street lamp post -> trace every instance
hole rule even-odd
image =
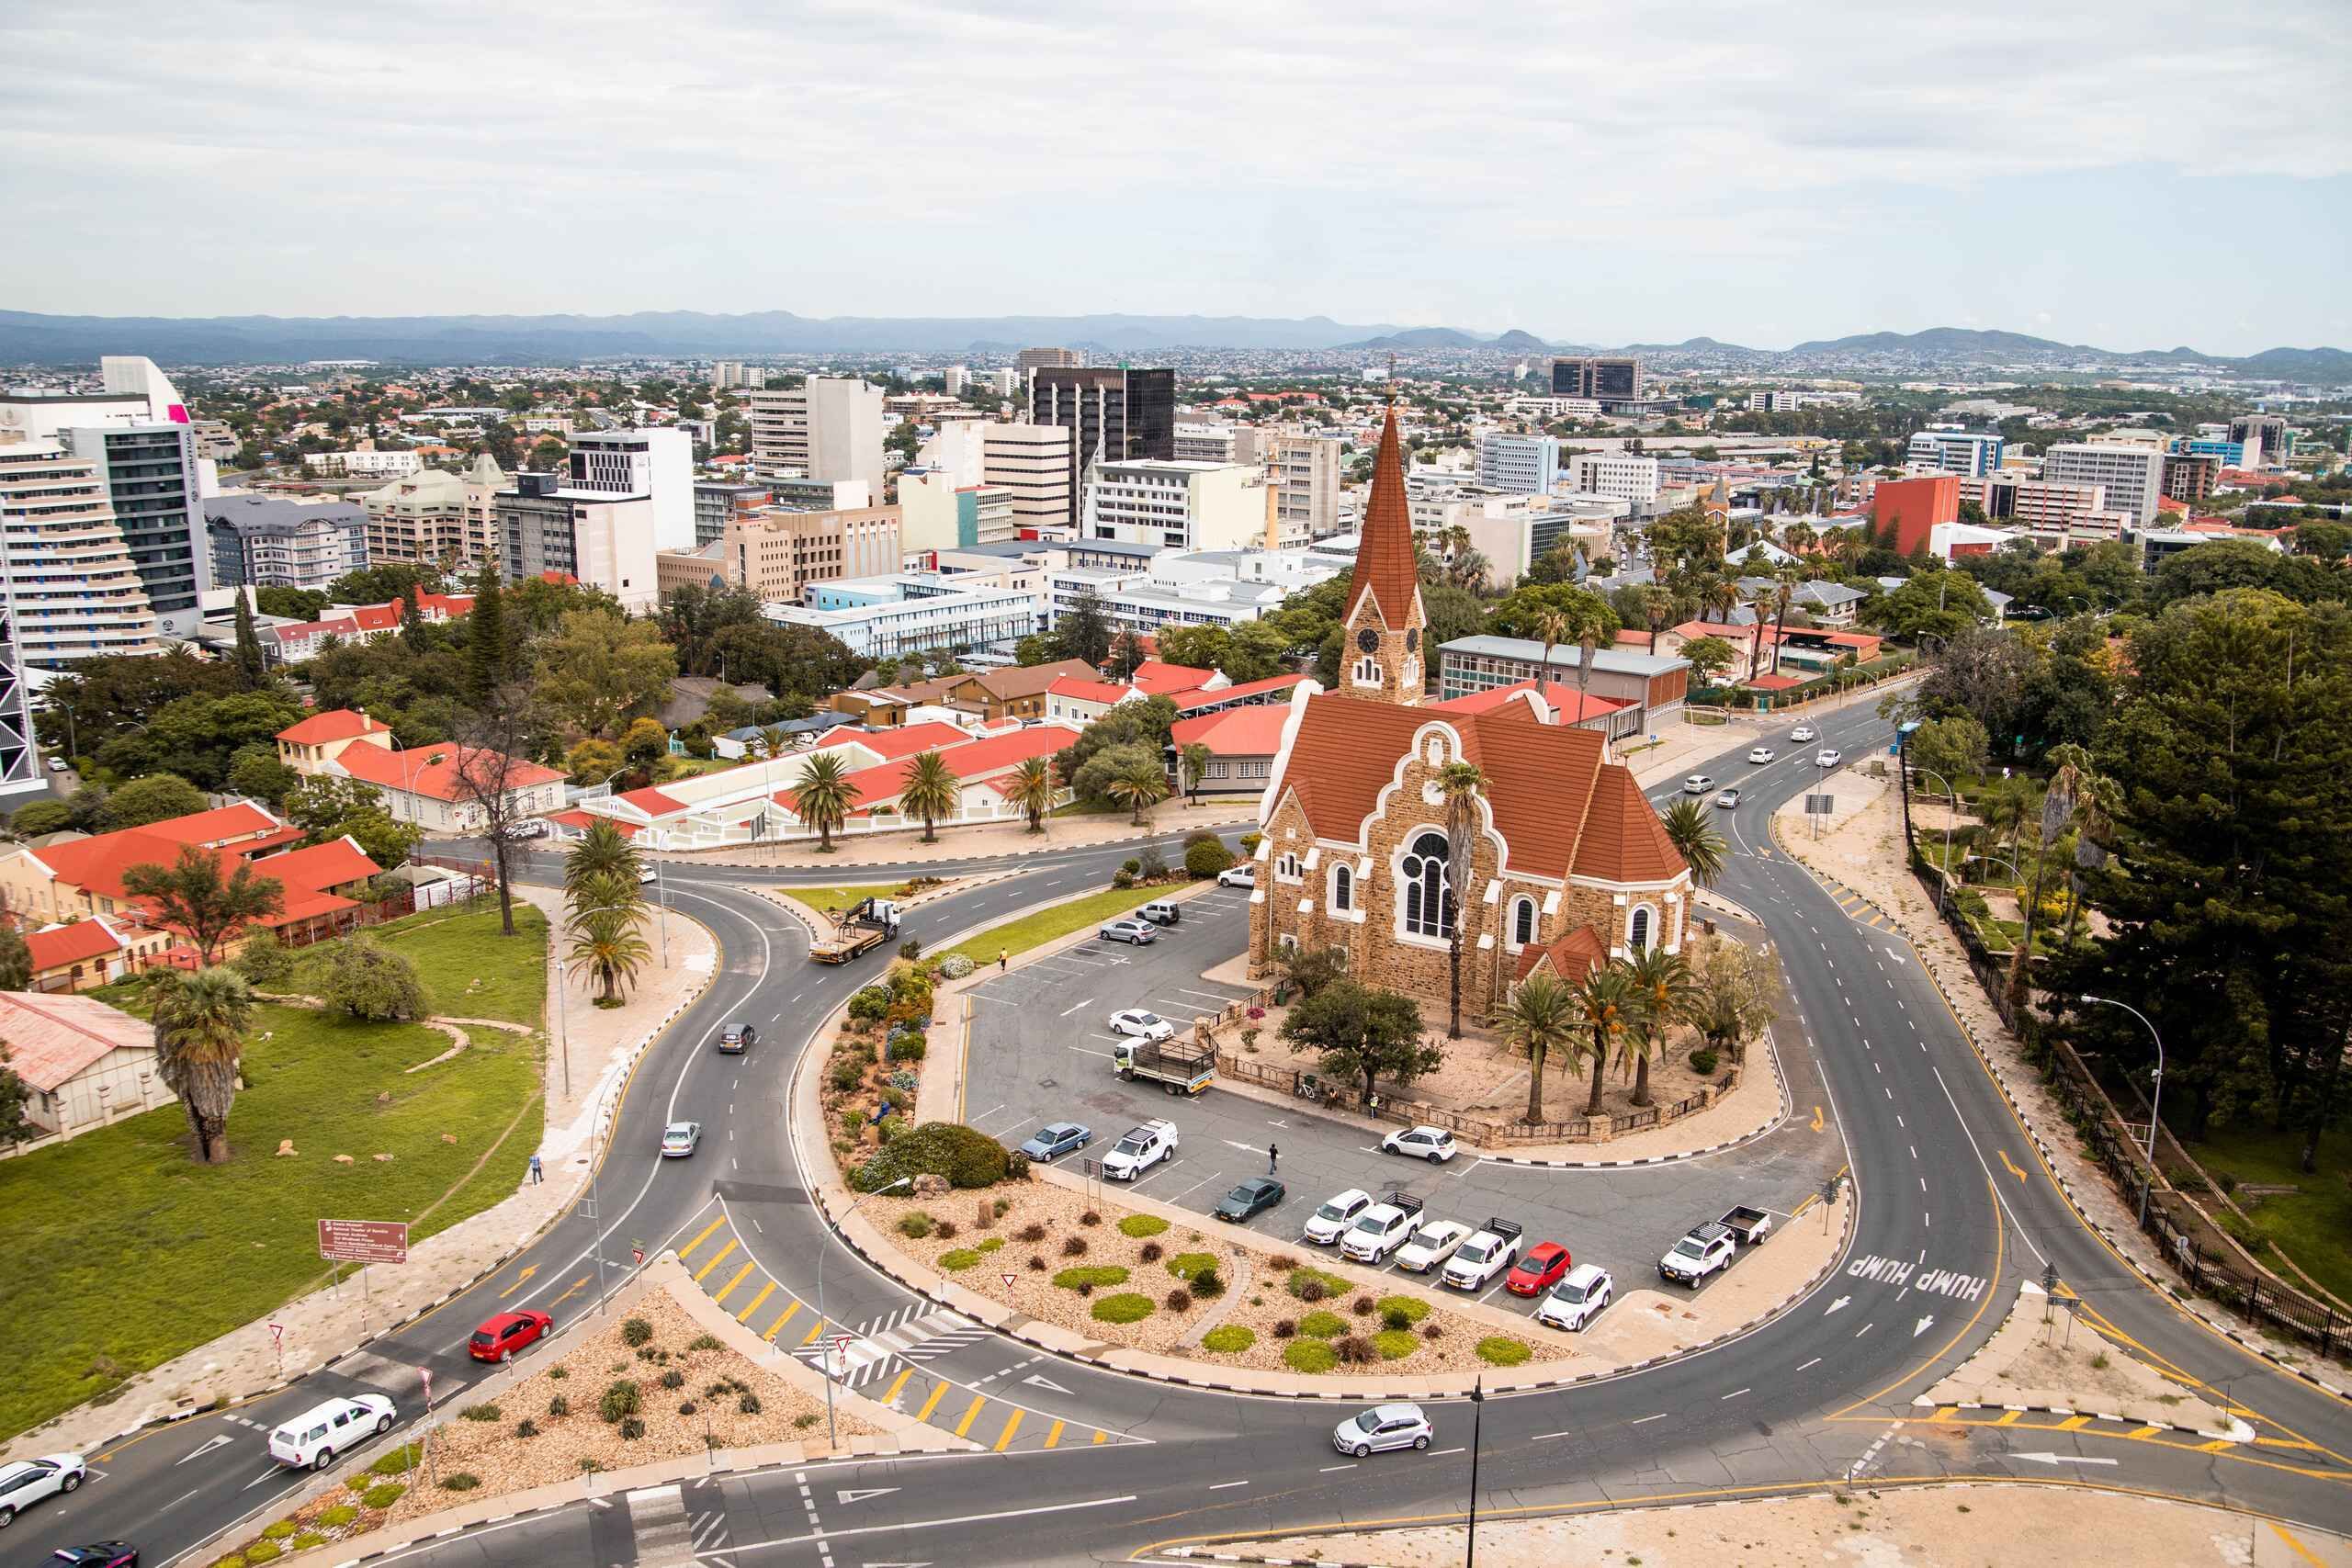
[[[848,1217],[865,1201],[910,1184],[911,1178],[902,1177],[854,1201],[843,1213],[842,1224],[829,1224],[838,1237]],[[831,1322],[826,1313],[824,1302],[823,1276],[825,1256],[832,1249],[824,1247],[818,1253],[817,1287],[820,1332]],[[825,1378],[829,1448],[835,1445],[833,1376],[828,1368]],[[830,1353],[820,1344],[820,1356]]]
[[[1944,852],[1941,867],[1944,874],[1939,881],[1939,913],[1942,912],[1945,904],[1947,886],[1951,875],[1950,856],[1951,818],[1957,816],[1960,807],[1956,790],[1943,775],[1934,770],[1915,767],[1915,771],[1925,776],[1935,778],[1942,783],[1951,800],[1951,809],[1944,826]]]
[[[591,1207],[594,1230],[594,1243],[598,1281],[598,1311],[601,1315],[607,1303],[603,1247],[605,1236],[600,1193],[600,1160],[595,1142],[595,1124],[592,1120],[590,1160],[591,1171]],[[591,966],[585,959],[576,965],[559,961],[557,987],[564,1092],[568,1101],[571,1092],[569,1064],[568,979],[574,968],[585,969]]]
[[[1484,1398],[1481,1375],[1474,1383],[1471,1398],[1474,1414],[1474,1432],[1471,1449],[1471,1472],[1465,1568],[1475,1568],[1476,1533],[1479,1457]]]
[[[2117,1007],[2131,1013],[2147,1028],[2155,1045],[2157,1062],[2152,1077],[2151,1117],[2144,1150],[2150,1168],[2142,1196],[2139,1214],[2141,1224],[2145,1225],[2156,1170],[2154,1148],[2157,1129],[2160,1122],[2161,1087],[2165,1070],[2165,1054],[2160,1033],[2151,1021],[2138,1008],[2119,1000],[2086,995],[2080,998],[2086,1002]]]

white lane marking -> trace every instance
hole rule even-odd
[[[1938,1081],[1977,1158],[1980,1166],[2002,1207],[2020,1237],[2039,1259],[2047,1265],[2048,1259],[2018,1221],[1990,1169],[1989,1164],[1984,1160],[1981,1150],[1964,1117],[1961,1115],[1955,1100],[1938,1069],[1930,1066]]]
[[[1248,1486],[1250,1483],[1246,1480],[1242,1480],[1218,1483],[1214,1483],[1207,1487],[1208,1490],[1219,1490]]]
[[[1136,1494],[1069,1503],[924,1520],[907,1521],[901,1524],[854,1528],[735,1545],[718,1551],[695,1554],[699,1557],[731,1555],[785,1546],[805,1544],[820,1539],[838,1540],[849,1537],[979,1523],[1135,1503]]]
[[[1668,1413],[1662,1412],[1649,1416],[1635,1419],[1628,1424],[1636,1425],[1645,1424],[1664,1418]]]

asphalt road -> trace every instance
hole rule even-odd
[[[494,1306],[543,1305],[568,1316],[594,1304],[596,1247],[615,1264],[635,1245],[680,1247],[712,1292],[775,1287],[750,1321],[783,1349],[810,1325],[854,1335],[858,1386],[1001,1450],[971,1457],[836,1463],[722,1481],[481,1529],[404,1553],[451,1562],[630,1562],[684,1521],[701,1557],[721,1563],[1078,1562],[1121,1556],[1185,1538],[1457,1514],[1467,1498],[1469,1442],[1479,1432],[1481,1516],[1589,1503],[1736,1495],[1745,1489],[1966,1475],[2120,1484],[2352,1529],[2346,1404],[2276,1370],[2172,1309],[2076,1221],[1904,943],[1846,912],[1804,870],[1766,847],[1766,812],[1811,780],[1789,762],[1748,770],[1743,743],[1704,770],[1754,791],[1725,823],[1734,851],[1721,886],[1762,919],[1782,953],[1795,1013],[1781,1024],[1783,1062],[1815,1060],[1860,1198],[1857,1236],[1845,1270],[1744,1338],[1665,1366],[1564,1391],[1436,1405],[1433,1450],[1346,1461],[1329,1448],[1332,1404],[1205,1394],[1102,1373],[947,1322],[827,1238],[799,1189],[800,1154],[779,1131],[788,1073],[823,1014],[887,962],[879,953],[837,970],[808,965],[797,930],[727,883],[839,878],[675,865],[670,896],[718,931],[727,960],[711,991],[647,1059],[629,1092],[601,1180],[602,1223],[575,1211],[494,1280],[331,1371],[253,1406],[156,1430],[93,1456],[104,1476],[73,1498],[27,1514],[0,1561],[30,1564],[66,1540],[122,1535],[159,1564],[232,1520],[262,1521],[291,1482],[266,1463],[266,1429],[327,1392],[381,1387],[416,1415],[414,1367],[432,1367],[436,1404],[474,1376],[462,1338]],[[2236,1410],[2260,1441],[2230,1445],[2083,1418],[1934,1419],[1913,1397],[1992,1332],[2020,1280],[2047,1263],[2127,1342]],[[1052,893],[1099,886],[1131,845],[1005,859],[1022,876],[924,908],[911,925],[929,942]],[[1552,1171],[1511,1200],[1556,1207],[1575,1246],[1618,1247],[1611,1172]],[[1306,1191],[1378,1166],[1310,1131],[1283,1171]],[[1860,705],[1818,722],[1852,761],[1888,740],[1885,725]],[[711,1130],[696,1159],[662,1165],[651,1153],[660,1125],[675,1114]],[[1655,1212],[1668,1236],[1683,1218],[1670,1185],[1740,1166],[1739,1155],[1677,1167]],[[738,1016],[762,1022],[767,1043],[739,1061],[709,1051],[715,1031]],[[1637,1266],[1659,1236],[1646,1216],[1623,1223]]]

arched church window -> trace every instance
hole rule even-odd
[[[1334,866],[1329,907],[1335,912],[1351,911],[1353,874],[1351,868],[1344,864]]]
[[[1532,898],[1521,897],[1512,905],[1511,941],[1514,945],[1523,948],[1536,941],[1536,927],[1537,906]]]
[[[1415,837],[1398,869],[1401,896],[1400,928],[1405,934],[1444,940],[1452,934],[1454,910],[1448,875],[1449,845],[1444,834],[1430,830]]]
[[[1638,953],[1645,951],[1652,939],[1655,921],[1654,911],[1649,906],[1645,905],[1636,908],[1632,913],[1627,945],[1632,952]]]

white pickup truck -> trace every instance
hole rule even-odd
[[[1409,1238],[1423,1205],[1421,1200],[1405,1192],[1393,1192],[1358,1216],[1340,1242],[1341,1254],[1351,1260],[1377,1265]]]
[[[1723,1224],[1711,1223],[1695,1227],[1673,1246],[1658,1263],[1661,1278],[1689,1287],[1696,1287],[1705,1277],[1727,1268],[1735,1258],[1738,1243],[1733,1233]]]
[[[1102,1158],[1102,1174],[1111,1179],[1132,1180],[1156,1164],[1175,1155],[1179,1141],[1178,1128],[1170,1122],[1158,1119],[1136,1127],[1125,1134]]]
[[[1490,1217],[1480,1230],[1465,1240],[1446,1263],[1440,1277],[1443,1285],[1471,1292],[1482,1289],[1517,1260],[1521,1244],[1522,1227],[1514,1223]]]

